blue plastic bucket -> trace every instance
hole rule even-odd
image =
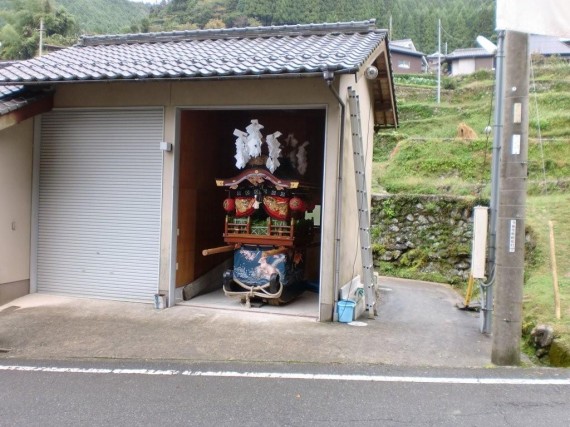
[[[354,309],[356,305],[356,302],[351,300],[339,300],[337,303],[337,307],[338,321],[344,323],[348,323],[353,321],[354,313]]]

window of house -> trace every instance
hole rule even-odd
[[[406,60],[399,60],[398,63],[398,68],[410,69],[410,61]]]

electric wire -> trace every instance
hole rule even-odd
[[[458,42],[459,46],[462,46],[466,44],[464,39],[451,35],[442,25],[441,27],[443,33],[453,40],[456,40],[454,41]]]
[[[487,127],[485,130],[486,137],[485,144],[484,155],[481,173],[480,176],[481,189],[478,191],[480,192],[486,183],[484,177],[485,171],[487,167],[487,155],[489,148],[489,140],[490,132],[487,132],[487,129],[490,128],[493,113],[494,91],[491,91],[491,99],[489,111],[489,115],[487,123]]]
[[[462,42],[463,44],[463,40],[459,38],[454,36],[447,32],[443,26],[440,26],[442,30],[446,35],[452,39],[457,40],[455,41]]]
[[[542,165],[543,181],[543,194],[547,195],[547,188],[546,171],[545,164],[544,147],[541,132],[540,117],[538,105],[538,95],[536,87],[536,83],[532,58],[531,56],[530,64],[531,72],[531,78],[534,96],[534,100],[536,116],[538,138],[541,156]]]

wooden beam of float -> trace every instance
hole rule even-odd
[[[229,252],[233,251],[241,246],[240,244],[230,244],[232,245],[228,245],[214,248],[205,249],[201,251],[203,256],[207,256],[215,254]]]

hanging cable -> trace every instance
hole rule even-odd
[[[447,32],[443,26],[441,26],[442,31],[450,38],[457,41],[462,45],[465,43],[465,40],[459,38],[454,36]]]
[[[486,139],[485,143],[484,156],[480,178],[481,187],[479,190],[480,193],[485,183],[484,176],[485,171],[487,167],[487,155],[489,146],[489,142],[490,130],[489,132],[486,130],[491,129],[491,125],[493,109],[494,95],[494,90],[491,93],[491,99],[489,111],[489,115],[487,125],[485,129]]]
[[[545,165],[545,160],[543,142],[541,133],[540,118],[538,106],[538,94],[536,88],[536,82],[534,74],[534,69],[533,65],[532,56],[531,57],[530,65],[531,67],[531,78],[534,96],[535,109],[536,113],[537,126],[538,138],[541,155],[542,166],[543,178],[543,191],[546,196],[547,194],[547,185]]]

